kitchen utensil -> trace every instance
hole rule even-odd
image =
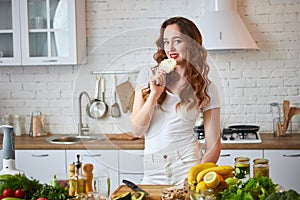
[[[300,108],[295,107],[291,107],[289,111],[288,116],[287,124],[289,124],[290,121],[293,116],[299,114],[300,112]]]
[[[14,131],[12,126],[8,125],[3,125],[1,126],[0,126],[3,130],[3,140],[2,144],[3,162],[3,167],[1,171],[0,170],[0,175],[5,174],[13,174],[11,175],[20,174],[25,174],[21,171],[16,169],[15,166],[15,156],[14,137]]]
[[[123,112],[125,113],[129,110],[131,110],[131,104],[133,97],[134,93],[134,89],[131,84],[129,80],[126,81],[116,86],[116,90],[120,100]]]
[[[29,135],[31,135],[33,137],[39,136],[43,136],[47,135],[47,133],[44,128],[44,119],[43,115],[41,111],[33,111],[31,117],[31,121]]]
[[[261,127],[254,125],[232,125],[227,128],[232,129],[231,131],[237,133],[247,133],[251,132],[252,133],[256,133],[259,129]]]
[[[284,100],[283,103],[283,119],[284,117],[283,122],[283,127],[282,132],[284,136],[288,127],[288,115],[290,107],[290,102],[288,100]]]
[[[144,195],[149,195],[149,193],[142,189],[137,186],[137,185],[130,181],[125,179],[123,179],[122,182],[133,190],[133,191],[138,192],[143,192],[146,194]]]
[[[104,100],[105,86],[105,82],[103,76],[100,81],[100,86],[101,99],[100,96],[98,97],[99,101],[97,101],[93,104],[90,107],[90,111],[92,117],[93,115],[95,119],[99,119],[103,117],[107,112],[107,105]]]
[[[281,136],[283,134],[282,131],[282,127],[281,122],[277,122],[276,125],[276,134],[275,132],[276,136]]]
[[[86,110],[86,111],[89,116],[90,117],[95,119],[96,117],[97,119],[96,112],[96,111],[91,109],[91,106],[94,110],[96,108],[96,104],[98,103],[95,103],[100,101],[99,97],[100,95],[100,90],[99,92],[100,86],[100,80],[101,80],[100,76],[96,76],[96,81],[94,97],[88,105],[87,103]]]
[[[114,76],[113,92],[113,101],[111,105],[111,116],[115,118],[120,117],[120,113],[121,115],[119,104],[117,103],[116,94],[117,96],[116,91],[116,86],[117,78],[118,77]]]

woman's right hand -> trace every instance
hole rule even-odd
[[[158,69],[156,73],[151,79],[149,83],[150,89],[150,97],[152,94],[157,101],[158,99],[164,90],[166,85],[166,72],[163,70]]]

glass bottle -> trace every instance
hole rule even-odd
[[[269,177],[269,163],[268,159],[260,158],[253,160],[254,164],[253,165],[253,176],[256,176],[257,175]]]
[[[20,123],[20,116],[17,114],[15,114],[14,119],[14,126],[13,124],[15,136],[21,136],[22,134]]]
[[[235,177],[243,181],[247,181],[250,177],[250,164],[249,160],[251,160],[247,157],[237,157],[236,156],[234,165],[235,171]]]
[[[76,197],[81,197],[83,195],[85,195],[85,181],[82,175],[82,167],[81,169],[82,163],[80,161],[80,155],[77,155],[77,161],[75,163],[75,173],[73,177],[71,182],[72,184],[72,188],[74,189],[74,193]],[[79,198],[80,199],[82,198]]]

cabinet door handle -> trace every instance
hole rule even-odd
[[[232,155],[228,154],[221,154],[220,157],[230,157]]]
[[[41,62],[58,62],[58,60],[57,60],[51,59],[53,60],[44,60]]]
[[[99,154],[95,154],[91,155],[87,154],[84,154],[85,157],[101,157],[103,155]]]
[[[281,155],[284,157],[300,157],[300,154],[288,154],[290,155],[286,154]]]
[[[48,157],[50,155],[48,154],[33,154],[32,157]]]

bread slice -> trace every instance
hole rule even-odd
[[[172,58],[167,58],[169,59],[165,59],[159,64],[159,68],[162,69],[167,73],[169,73],[175,69],[176,64],[176,60]]]

